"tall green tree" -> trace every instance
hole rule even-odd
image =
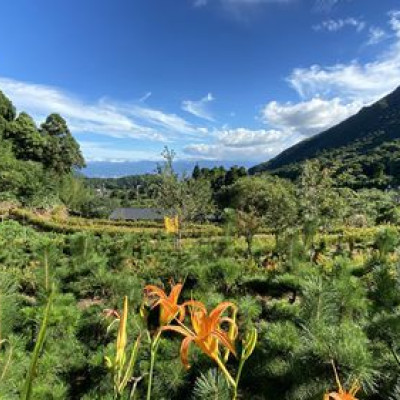
[[[5,95],[1,90],[0,93],[0,118],[3,118],[5,121],[10,122],[14,120],[16,116],[16,110],[11,101]]]
[[[6,131],[9,123],[10,122],[14,120],[16,113],[16,112],[15,108],[10,100],[6,97],[2,91],[0,91],[0,137],[2,137]]]
[[[18,159],[36,161],[42,161],[44,151],[46,144],[46,140],[39,132],[33,119],[25,112],[21,112],[15,120],[8,124],[4,134],[4,138],[11,140],[13,147],[13,151]]]
[[[212,193],[209,181],[203,178],[196,179],[185,177],[179,177],[174,170],[173,163],[175,155],[174,151],[166,147],[163,152],[164,162],[158,169],[159,174],[159,178],[157,202],[159,207],[169,214],[178,216],[181,224],[186,222],[195,220],[203,217],[210,213],[214,210],[214,205],[212,199]]]
[[[63,203],[68,209],[68,210],[78,214],[80,214],[84,205],[91,202],[93,196],[89,188],[85,185],[85,181],[81,178],[70,174],[66,175],[61,179],[58,191],[60,199]]]
[[[248,248],[249,255],[251,254],[253,238],[261,226],[264,225],[272,229],[277,238],[289,227],[296,223],[296,203],[294,195],[294,186],[289,181],[273,176],[266,176],[264,177],[245,177],[238,180],[230,189],[231,205],[236,209],[237,215],[237,226],[240,234],[245,236]]]
[[[339,219],[344,212],[344,204],[336,189],[333,188],[333,181],[330,171],[322,166],[318,159],[304,162],[302,173],[299,179],[297,189],[297,197],[299,205],[299,218],[305,234],[305,240],[309,245],[318,229],[326,228],[332,220]]]
[[[43,163],[46,168],[53,170],[58,173],[63,174],[71,172],[73,168],[81,168],[85,166],[85,162],[80,149],[79,145],[73,137],[69,129],[65,120],[58,114],[51,114],[41,126],[40,130],[46,141],[46,145],[43,158]]]
[[[30,203],[34,198],[38,199],[48,197],[53,191],[52,185],[53,181],[43,169],[42,165],[38,162],[17,160],[12,150],[12,144],[9,140],[0,139],[0,198],[5,199],[16,199],[20,201],[24,204]]]
[[[201,173],[200,168],[198,164],[196,164],[193,170],[192,174],[192,178],[195,179],[199,179],[201,175]]]

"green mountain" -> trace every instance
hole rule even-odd
[[[332,168],[339,184],[356,188],[363,187],[385,187],[392,184],[400,185],[400,87],[393,92],[372,105],[361,109],[358,113],[337,125],[323,132],[301,142],[289,148],[269,161],[255,166],[248,171],[252,174],[268,171],[284,177],[295,178],[300,171],[302,162],[308,159],[318,159],[323,166]]]

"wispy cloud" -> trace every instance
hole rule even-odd
[[[205,119],[209,121],[215,121],[209,109],[209,104],[215,100],[212,93],[208,93],[206,96],[201,99],[196,101],[192,100],[184,100],[181,106],[182,110],[192,114],[199,118]]]
[[[349,18],[330,19],[323,21],[319,24],[313,26],[313,30],[320,31],[325,30],[331,32],[336,32],[342,30],[343,28],[350,27],[354,28],[357,32],[361,32],[366,27],[366,23],[360,19],[352,17],[347,17]]]
[[[146,93],[139,99],[139,102],[144,102],[149,99],[152,95],[152,92],[150,91]]]
[[[315,10],[320,11],[329,11],[334,7],[338,5],[339,3],[345,1],[343,0],[315,0],[315,4],[314,6]]]
[[[369,28],[369,33],[368,38],[367,45],[375,45],[381,42],[387,38],[388,36],[386,32],[382,29],[381,28],[373,26]]]
[[[65,117],[74,133],[92,133],[121,138],[145,139],[155,141],[168,141],[182,135],[190,137],[202,136],[208,131],[204,128],[195,126],[176,114],[166,113],[162,111],[133,103],[120,103],[107,99],[102,99],[91,103],[85,102],[74,96],[60,89],[44,85],[36,84],[0,77],[0,87],[13,101],[19,109],[27,111],[32,114],[36,121],[40,122],[50,113],[57,112]]]

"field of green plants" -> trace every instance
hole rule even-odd
[[[252,257],[248,257],[245,241],[222,229],[218,237],[207,236],[186,240],[177,249],[172,236],[82,231],[73,233],[40,232],[27,224],[6,218],[0,225],[0,399],[7,399],[253,399],[322,400],[328,392],[335,399],[400,400],[400,300],[399,235],[395,228],[361,229],[317,236],[312,245],[306,244],[302,235],[292,232],[281,236],[277,244],[271,235],[255,236]],[[343,387],[338,387],[332,364]]]

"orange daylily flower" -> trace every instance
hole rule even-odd
[[[161,329],[164,331],[173,331],[181,334],[185,337],[182,342],[180,354],[183,365],[188,369],[190,366],[188,360],[188,353],[190,345],[193,342],[207,355],[215,361],[221,366],[222,362],[220,358],[219,345],[220,344],[227,348],[231,353],[236,354],[233,342],[237,336],[238,331],[237,326],[234,320],[228,317],[222,317],[222,314],[229,308],[236,309],[236,306],[230,302],[224,302],[220,304],[208,314],[206,308],[202,303],[193,301],[185,303],[191,308],[191,320],[193,331],[185,326],[166,326]],[[228,324],[233,330],[234,334],[229,335],[229,332],[225,332],[221,326],[224,323]]]
[[[334,392],[328,393],[324,395],[324,400],[358,400],[355,396],[360,389],[360,387],[357,381],[354,382],[352,386],[348,392],[344,390],[339,378],[334,362],[332,360],[332,365],[334,370],[335,378],[338,388],[338,392]]]
[[[164,290],[154,285],[147,285],[144,289],[147,296],[151,302],[151,307],[154,308],[160,305],[160,325],[163,326],[169,324],[174,318],[178,318],[181,321],[183,321],[185,314],[185,305],[178,305],[178,299],[182,289],[183,285],[181,284],[177,284],[172,286],[171,291],[169,295],[166,294]]]

